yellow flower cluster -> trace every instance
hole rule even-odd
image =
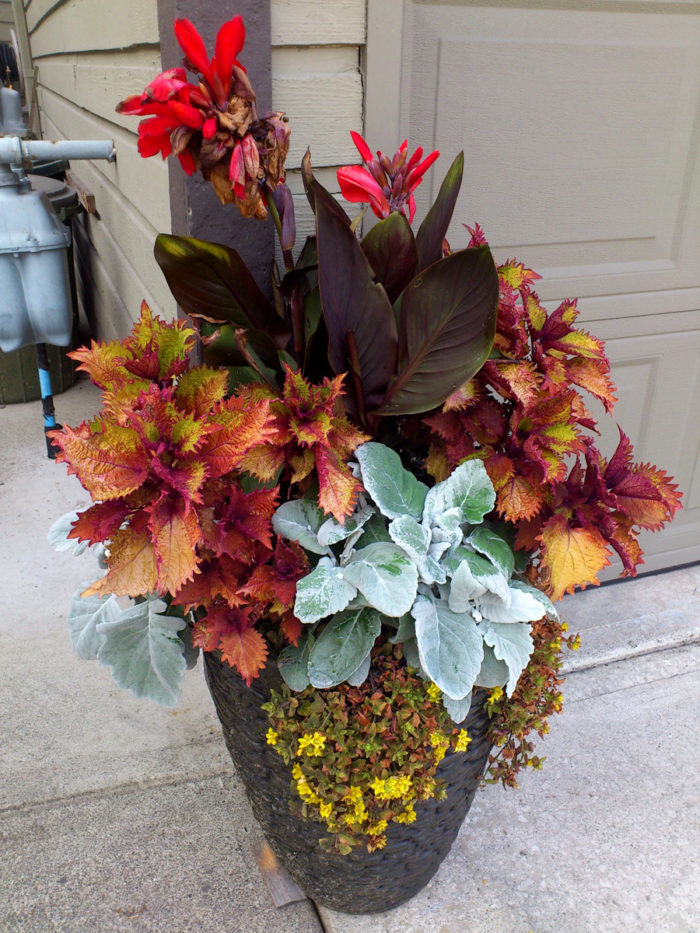
[[[449,747],[449,739],[442,733],[435,731],[430,733],[429,738],[430,743],[434,750],[433,754],[435,761],[439,763],[444,757]]]
[[[321,757],[326,743],[326,737],[321,733],[315,732],[311,734],[303,734],[299,740],[298,745],[297,755],[301,755],[304,749],[308,757]]]
[[[385,800],[398,799],[404,797],[411,791],[412,785],[411,779],[406,775],[397,775],[384,779],[376,778],[370,786],[375,796],[381,800]]]
[[[472,741],[468,734],[466,730],[462,729],[459,732],[459,733],[455,742],[454,747],[455,752],[462,752],[466,751],[468,744]]]
[[[402,813],[396,815],[394,819],[399,823],[409,824],[416,820],[416,815],[413,804],[409,804]]]

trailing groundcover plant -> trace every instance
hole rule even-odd
[[[239,57],[245,42],[240,16],[221,28],[212,60],[191,22],[175,21],[185,61],[118,106],[122,113],[141,115],[138,149],[144,157],[176,155],[187,173],[201,171],[224,203],[234,203],[245,217],[274,220],[285,268],[273,270],[270,301],[234,250],[220,244],[160,234],[154,254],[189,321],[163,322],[145,305],[130,337],[77,350],[71,355],[103,392],[103,410],[92,421],[53,433],[60,457],[77,476],[95,503],[56,522],[49,536],[59,548],[93,548],[105,573],[77,589],[68,623],[77,654],[110,665],[117,683],[167,706],[176,703],[185,667],[195,663],[198,650],[215,651],[250,685],[267,664],[278,666],[284,685],[264,704],[270,723],[267,740],[288,764],[300,811],[328,826],[327,845],[345,853],[358,844],[381,849],[389,822],[412,823],[417,802],[445,794],[436,772],[443,755],[464,753],[471,738],[462,727],[476,689],[491,716],[491,779],[514,785],[520,767],[541,765],[529,735],[548,731],[547,717],[561,708],[560,673],[562,648],[578,646],[550,601],[596,580],[614,549],[631,575],[642,560],[638,530],[660,528],[680,506],[678,489],[660,469],[635,462],[627,436],[607,461],[592,442],[596,424],[579,390],[588,391],[612,411],[614,392],[602,343],[576,327],[575,301],[547,313],[532,286],[538,276],[513,259],[497,268],[480,227],[474,227],[467,248],[453,250],[445,239],[462,180],[462,154],[449,168],[432,206],[414,233],[414,191],[439,155],[401,147],[389,158],[352,133],[364,165],[341,168],[337,178],[345,200],[369,205],[378,220],[365,235],[314,176],[308,152],[301,173],[317,227],[297,250],[293,201],[284,179],[290,129],[282,112],[258,113],[255,95]],[[189,361],[198,342],[205,362]]]

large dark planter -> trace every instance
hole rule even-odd
[[[292,795],[290,769],[264,739],[270,722],[260,707],[282,683],[275,664],[269,664],[250,689],[227,663],[222,663],[217,653],[204,653],[206,678],[223,729],[225,740],[254,812],[269,843],[297,884],[314,900],[329,907],[350,913],[380,912],[396,906],[412,897],[430,880],[449,851],[470,806],[491,749],[487,738],[488,718],[484,709],[485,691],[476,691],[465,726],[472,740],[464,754],[447,754],[436,775],[447,783],[447,799],[426,801],[416,805],[417,819],[412,825],[389,824],[385,849],[371,853],[362,848],[344,856],[324,852],[317,843],[327,832],[325,825],[294,815],[288,806]]]

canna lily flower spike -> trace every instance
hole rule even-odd
[[[440,154],[437,149],[424,159],[421,146],[407,159],[407,139],[403,142],[391,160],[379,151],[374,155],[361,135],[351,131],[352,138],[366,166],[344,166],[337,171],[337,178],[343,197],[350,202],[369,203],[377,217],[384,218],[394,211],[404,212],[404,205],[408,204],[409,222],[413,221],[415,210],[414,190],[420,184],[427,169],[433,164]]]
[[[238,59],[245,40],[245,28],[241,17],[237,16],[222,26],[217,35],[214,56],[209,60],[202,37],[188,19],[175,19],[174,32],[184,55],[183,67],[170,69],[157,76],[141,94],[129,97],[116,106],[119,113],[147,116],[139,125],[138,150],[143,157],[176,155],[189,176],[197,170],[212,184],[221,201],[235,203],[243,215],[265,219],[267,212],[260,184],[273,192],[285,179],[284,165],[288,149],[290,132],[284,113],[271,112],[259,117],[256,106],[256,96],[243,66]],[[198,75],[198,84],[187,82],[186,69]]]

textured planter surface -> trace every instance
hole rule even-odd
[[[447,798],[442,801],[432,800],[416,804],[417,820],[410,825],[390,824],[387,830],[387,846],[373,854],[360,847],[346,857],[322,851],[317,842],[329,833],[324,825],[290,813],[289,804],[292,795],[290,769],[264,739],[270,722],[259,706],[269,698],[270,689],[280,688],[281,680],[275,665],[269,664],[250,689],[246,687],[238,674],[214,653],[204,653],[206,677],[224,733],[226,744],[267,840],[293,878],[313,901],[349,913],[379,912],[394,907],[416,894],[433,876],[448,853],[474,797],[479,779],[485,768],[490,748],[487,738],[488,718],[483,706],[487,693],[477,690],[464,726],[472,740],[464,754],[448,754],[438,767],[437,776],[447,783]]]

